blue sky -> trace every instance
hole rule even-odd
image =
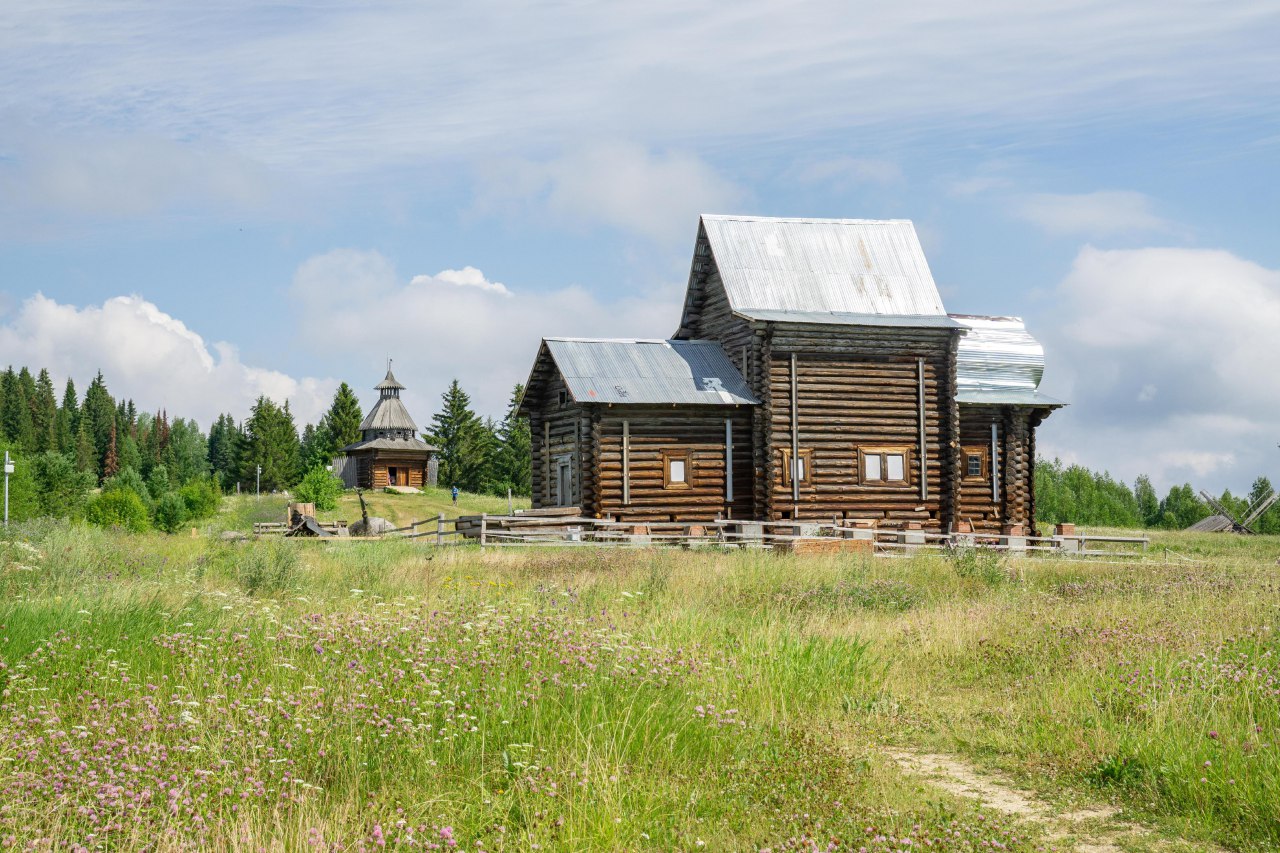
[[[541,335],[668,335],[675,327],[699,212],[913,219],[949,311],[1021,314],[1049,351],[1045,389],[1074,403],[1043,426],[1040,450],[1124,476],[1242,490],[1258,472],[1280,479],[1280,382],[1274,376],[1280,328],[1280,58],[1280,7],[1266,2],[1005,2],[881,4],[830,2],[472,3],[443,10],[418,2],[218,5],[70,1],[7,5],[0,35],[0,357],[85,381],[100,367],[114,392],[207,421],[223,409],[241,415],[259,392],[289,399],[302,420],[314,418],[343,379],[370,399],[387,357],[394,357],[412,410],[425,423],[447,381],[458,375],[485,413],[500,414],[513,383],[523,380]]]

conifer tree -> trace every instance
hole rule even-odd
[[[64,449],[59,444],[57,417],[57,403],[52,381],[47,369],[41,369],[35,384],[36,395],[32,411],[33,429],[37,452],[51,451],[60,452]]]
[[[109,435],[107,451],[104,457],[103,466],[103,476],[104,480],[113,477],[119,472],[120,468],[117,444],[117,430],[115,422],[111,423]]]
[[[0,377],[3,399],[0,403],[0,425],[3,429],[4,437],[19,449],[26,450],[33,450],[34,440],[30,406],[17,374],[10,366]],[[23,367],[23,372],[30,374]]]
[[[81,419],[88,422],[89,431],[95,451],[99,473],[103,470],[111,429],[116,419],[116,406],[107,389],[100,370],[86,391],[81,413]]]
[[[211,428],[207,444],[207,456],[210,468],[224,488],[230,488],[238,480],[240,467],[238,454],[239,430],[230,414],[223,414],[218,417]]]
[[[494,444],[493,435],[471,408],[470,398],[461,388],[455,378],[442,396],[442,410],[434,415],[428,441],[437,447],[439,466],[438,482],[445,487],[456,486],[460,489],[473,492],[483,491],[488,479],[491,452]]]
[[[518,415],[519,404],[523,395],[523,385],[516,384],[506,414],[495,430],[497,447],[493,457],[491,476],[491,489],[495,494],[504,495],[509,487],[515,495],[529,495],[531,491],[531,438],[528,420]]]
[[[76,392],[73,380],[69,377],[66,383],[62,403],[57,412],[57,440],[59,448],[63,453],[74,455],[79,411]]]
[[[363,418],[358,398],[346,382],[342,382],[336,392],[330,408],[320,423],[329,438],[329,456],[335,455],[341,448],[361,440],[360,425]]]
[[[264,396],[260,396],[251,410],[251,414],[244,426],[244,438],[240,462],[240,481],[246,489],[254,489],[257,467],[261,466],[261,490],[272,491],[290,487],[298,481],[300,464],[298,436],[288,402],[282,408]]]
[[[80,418],[74,444],[74,452],[75,466],[78,471],[91,473],[97,481],[98,463],[89,424],[88,418]]]

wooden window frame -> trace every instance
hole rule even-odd
[[[867,486],[898,488],[907,488],[912,487],[913,461],[911,446],[871,446],[858,448],[858,480],[860,485]],[[886,478],[888,468],[887,459],[888,455],[899,455],[903,457],[903,480],[891,480]],[[866,460],[867,456],[880,456],[881,478],[872,480],[867,478]]]
[[[985,483],[990,475],[989,448],[984,445],[964,445],[962,449],[962,481],[972,483]],[[979,475],[970,474],[968,465],[970,457],[978,457],[981,461],[981,471]]]
[[[797,454],[804,465],[804,476],[800,478],[799,484],[802,489],[812,487],[813,481],[813,450],[809,448],[800,448]],[[791,487],[792,460],[790,448],[782,448],[782,482],[784,487]]]
[[[692,453],[688,450],[662,450],[661,453],[664,489],[673,490],[686,490],[692,488]],[[684,481],[672,481],[671,476],[671,462],[676,460],[684,462]]]

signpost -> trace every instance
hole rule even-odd
[[[6,450],[4,464],[4,525],[7,529],[9,522],[9,477],[14,471],[14,464],[10,456],[10,452]]]
[[[260,477],[262,470],[261,465],[257,465],[256,469],[255,486],[256,500],[260,500]]]

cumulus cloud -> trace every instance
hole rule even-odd
[[[469,267],[464,277],[453,271],[401,278],[389,260],[376,251],[340,249],[310,259],[298,269],[292,288],[308,299],[298,299],[300,332],[305,343],[352,364],[393,357],[397,378],[407,385],[406,403],[421,425],[438,406],[439,396],[451,379],[458,378],[480,412],[499,416],[505,409],[513,386],[526,380],[542,336],[611,337],[664,337],[674,331],[683,290],[674,286],[660,287],[614,301],[605,301],[585,286],[569,285],[543,293],[511,288],[487,280],[480,271]],[[347,377],[353,385],[367,387],[381,377],[370,377],[367,383]],[[344,300],[342,311],[330,310],[337,300]],[[459,287],[458,277],[468,281]]]
[[[55,377],[73,377],[81,394],[97,370],[101,370],[113,395],[119,399],[132,398],[142,410],[167,409],[172,415],[195,418],[205,429],[222,411],[243,417],[260,394],[282,402],[287,399],[299,423],[314,421],[328,404],[337,380],[296,379],[278,371],[243,364],[235,348],[226,343],[209,344],[183,322],[159,309],[156,305],[136,295],[113,297],[99,306],[76,307],[36,294],[25,301],[0,326],[0,358],[9,364],[48,368]]]
[[[1057,291],[1058,324],[1048,335],[1047,392],[1070,400],[1074,405],[1047,421],[1041,449],[1131,478],[1145,472],[1166,486],[1189,479],[1212,490],[1248,488],[1253,477],[1264,473],[1276,478],[1280,463],[1275,444],[1280,440],[1280,385],[1273,375],[1280,332],[1280,273],[1223,251],[1170,248],[1106,251],[1085,247]]]
[[[747,198],[744,190],[723,177],[695,155],[679,151],[655,152],[633,143],[613,142],[575,149],[555,158],[540,161],[508,160],[487,166],[480,171],[479,211],[501,211],[513,208],[542,210],[572,225],[601,223],[666,243],[687,239],[689,224],[698,213],[730,210]]]
[[[1089,236],[1094,237],[1168,231],[1171,227],[1170,223],[1153,212],[1150,199],[1142,193],[1127,191],[1100,191],[1080,194],[1032,194],[1015,201],[1015,214],[1055,236]]]

